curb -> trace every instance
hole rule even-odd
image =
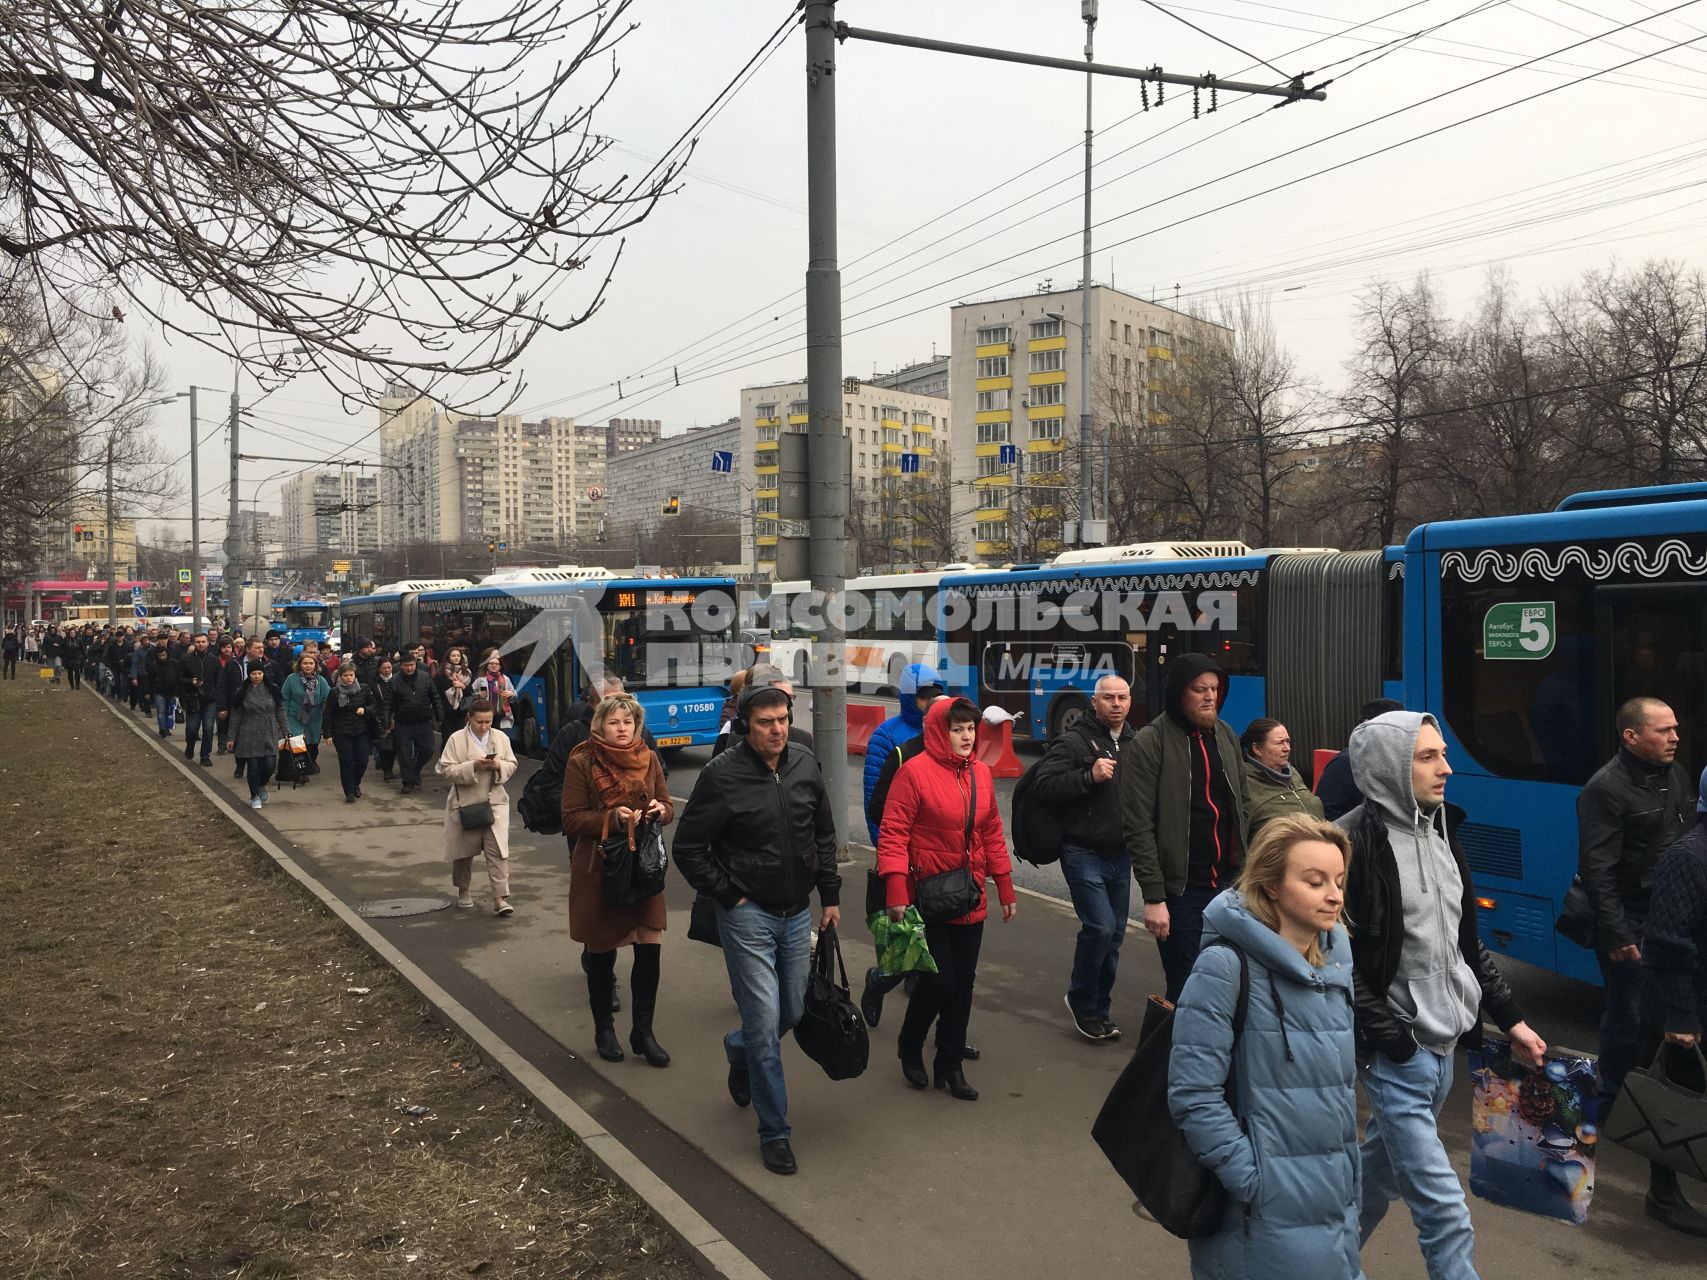
[[[614,1136],[517,1052],[293,859],[288,852],[246,822],[229,799],[173,752],[161,749],[158,738],[114,706],[108,698],[95,693],[107,710],[182,774],[255,845],[326,907],[365,948],[390,967],[434,1009],[439,1019],[472,1041],[484,1058],[539,1107],[570,1131],[608,1176],[629,1188],[650,1210],[706,1273],[731,1280],[769,1280],[765,1273]]]

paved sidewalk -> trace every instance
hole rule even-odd
[[[759,1165],[753,1116],[728,1101],[720,1037],[735,1018],[720,953],[685,938],[690,892],[673,874],[657,1030],[675,1065],[660,1072],[634,1060],[609,1065],[594,1057],[578,948],[567,936],[567,851],[562,839],[532,837],[517,823],[512,830],[514,918],[498,920],[484,896],[479,909],[376,922],[389,940],[439,979],[532,1059],[576,1054],[574,1100],[594,1115],[638,1107],[666,1131],[633,1145],[672,1186],[736,1241],[742,1224],[718,1222],[718,1214],[745,1215],[748,1235],[766,1228],[747,1197],[715,1194],[714,1182],[734,1180],[777,1213],[771,1272],[824,1273],[823,1250],[854,1274],[873,1277],[1014,1276],[1138,1273],[1185,1276],[1185,1245],[1132,1214],[1130,1197],[1088,1138],[1089,1124],[1132,1045],[1087,1045],[1070,1030],[1061,1001],[1076,922],[1064,904],[1026,894],[1016,922],[988,924],[970,1037],[985,1053],[967,1072],[983,1098],[971,1105],[905,1086],[893,1053],[903,1000],[897,992],[872,1038],[872,1065],[858,1081],[832,1083],[791,1044],[784,1050],[800,1175],[776,1178]],[[227,756],[200,774],[233,796],[241,814],[319,867],[329,887],[348,902],[452,892],[441,848],[445,787],[433,778],[423,792],[404,798],[370,769],[362,802],[343,804],[331,744],[325,744],[322,775],[302,790],[275,788],[264,814],[252,814]],[[1603,1156],[1591,1224],[1580,1230],[1473,1201],[1484,1277],[1514,1277],[1541,1263],[1592,1276],[1699,1276],[1702,1255],[1694,1242],[1656,1228],[1641,1215],[1644,1169],[1618,1150]],[[1372,1240],[1363,1260],[1371,1277],[1424,1277],[1410,1224],[1401,1205]],[[1116,1013],[1135,1032],[1138,1004],[1161,980],[1154,948],[1142,935],[1128,939]],[[1447,1139],[1462,1172],[1468,1167],[1468,1094],[1461,1082],[1446,1119]],[[851,976],[871,958],[868,936],[855,924],[843,945]],[[845,869],[845,898],[855,915],[863,898],[863,864]],[[181,760],[181,741],[156,745]],[[510,787],[517,796],[531,763]]]

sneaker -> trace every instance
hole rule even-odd
[[[251,798],[250,807],[254,810],[259,811],[263,806],[263,800],[258,796]]]
[[[1064,996],[1064,1000],[1076,1029],[1081,1036],[1090,1041],[1100,1041],[1104,1039],[1104,1024],[1094,1016],[1082,1014],[1072,1006],[1070,998]]]
[[[878,1026],[882,1011],[884,992],[879,984],[884,976],[880,968],[873,966],[866,971],[863,987],[859,1002],[859,1007],[868,1027],[874,1029]]]
[[[461,893],[455,901],[455,906],[460,909],[472,909],[476,904],[471,894]]]
[[[505,901],[495,906],[495,915],[499,917],[508,917],[514,913],[514,907],[507,901]]]
[[[258,797],[263,808],[269,799],[269,792],[264,788],[262,788]]]
[[[1121,1030],[1110,1019],[1100,1019],[1102,1026],[1102,1034],[1100,1039],[1107,1041],[1119,1040],[1121,1036]]]

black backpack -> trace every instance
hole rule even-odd
[[[1091,1130],[1094,1140],[1148,1213],[1169,1233],[1186,1240],[1214,1235],[1222,1223],[1231,1199],[1219,1178],[1199,1161],[1173,1119],[1168,1104],[1168,1077],[1173,1038],[1173,1005],[1151,995],[1144,1029],[1133,1055],[1112,1088]],[[1225,946],[1239,956],[1240,978],[1232,1025],[1233,1039],[1226,1095],[1237,1116],[1237,1053],[1249,1000],[1248,962],[1242,949],[1219,938],[1208,946]]]
[[[562,792],[566,762],[555,760],[555,752],[548,752],[544,761],[529,779],[517,804],[517,811],[526,829],[537,834],[558,835],[562,833],[561,820]]]
[[[1043,866],[1058,862],[1061,858],[1063,843],[1063,829],[1056,809],[1033,794],[1035,777],[1043,762],[1039,760],[1030,766],[1016,784],[1011,803],[1012,821],[1010,831],[1015,856],[1034,865]]]

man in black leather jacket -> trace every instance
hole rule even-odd
[[[1445,804],[1446,747],[1432,715],[1390,711],[1358,726],[1349,740],[1350,764],[1366,802],[1339,819],[1352,841],[1345,906],[1352,930],[1359,1077],[1371,1108],[1362,1151],[1361,1241],[1366,1242],[1393,1200],[1402,1196],[1412,1214],[1430,1275],[1474,1280],[1473,1231],[1464,1192],[1439,1137],[1437,1122],[1451,1087],[1457,1045],[1478,1043],[1484,1011],[1510,1036],[1514,1058],[1539,1070],[1547,1047],[1524,1021],[1515,997],[1479,941],[1474,890],[1457,831],[1464,813]]]
[[[739,740],[700,772],[675,836],[674,853],[686,881],[714,900],[722,949],[742,1025],[724,1036],[730,1094],[738,1106],[755,1105],[764,1167],[777,1174],[795,1173],[780,1046],[781,1037],[801,1019],[811,943],[810,896],[816,888],[822,908],[821,929],[839,924],[838,837],[821,773],[811,752],[789,742],[792,701],[774,686],[743,691],[733,730]]]
[[[1642,939],[1654,871],[1661,851],[1688,830],[1694,789],[1686,771],[1676,760],[1679,739],[1677,718],[1670,707],[1655,698],[1637,697],[1620,706],[1615,722],[1621,738],[1618,753],[1591,777],[1578,796],[1579,879],[1595,911],[1596,952],[1605,988],[1599,1047],[1599,1117],[1604,1122],[1629,1070],[1637,1063],[1641,1042]]]

